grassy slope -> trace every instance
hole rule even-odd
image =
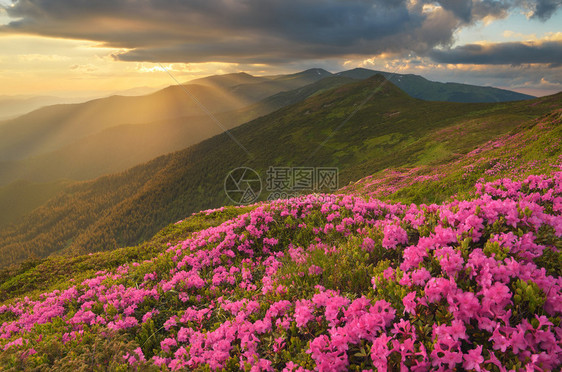
[[[492,180],[505,177],[522,179],[531,174],[549,174],[562,169],[562,110],[558,109],[538,119],[527,122],[513,129],[509,134],[500,136],[451,162],[438,162],[424,167],[387,169],[362,179],[341,189],[338,193],[362,196],[366,198],[381,197],[406,204],[421,202],[441,202],[454,195],[469,199],[473,196],[467,192],[481,179]],[[225,222],[254,209],[255,205],[237,207],[233,206],[223,207],[215,210],[198,212],[182,220],[168,225],[147,241],[135,246],[120,248],[111,251],[75,256],[54,256],[47,258],[32,257],[22,263],[0,269],[0,305],[14,298],[26,296],[34,298],[40,293],[69,287],[69,283],[76,282],[92,277],[100,270],[110,271],[123,264],[151,259],[179,241],[189,238],[193,233]],[[501,160],[514,158],[519,159],[497,172],[488,172],[495,167],[489,163],[490,159],[499,159],[495,164],[502,164]],[[431,180],[435,175],[439,175],[439,179]]]
[[[562,110],[558,109],[536,120],[531,120],[515,128],[508,134],[499,136],[470,152],[450,161],[438,161],[424,166],[387,169],[362,179],[342,189],[342,193],[360,195],[367,197],[382,197],[405,203],[443,201],[456,194],[462,197],[471,197],[467,192],[480,179],[491,180],[504,177],[521,179],[530,174],[549,174],[562,168]],[[69,279],[79,280],[91,276],[98,270],[109,270],[128,262],[139,262],[153,257],[166,249],[168,245],[189,237],[192,233],[221,223],[251,210],[253,206],[243,207],[226,207],[211,213],[199,212],[179,222],[168,225],[149,240],[137,246],[122,248],[112,251],[73,257],[56,256],[49,258],[32,258],[21,264],[5,268],[0,273],[0,302],[19,296],[23,296],[67,286]],[[451,146],[453,134],[458,127],[439,132],[447,135],[443,137],[446,146]],[[556,102],[553,96],[550,102]]]
[[[343,188],[345,192],[400,201],[422,203],[440,202],[452,195],[458,194],[463,195],[479,180],[483,179],[487,181],[501,177],[519,179],[531,174],[548,174],[555,170],[562,170],[562,112],[560,105],[562,93],[548,98],[543,103],[551,106],[553,111],[536,119],[532,119],[484,144],[478,144],[477,136],[484,130],[500,130],[496,123],[500,121],[478,123],[473,122],[441,130],[421,138],[409,148],[404,149],[397,155],[407,157],[411,160],[402,167],[385,169]]]
[[[250,158],[225,135],[220,135],[184,151],[169,155],[124,173],[77,185],[33,213],[17,226],[0,232],[0,251],[4,263],[16,262],[33,253],[42,257],[54,252],[81,253],[112,249],[137,243],[149,238],[163,226],[199,210],[224,205],[227,201],[223,191],[223,180],[229,170],[243,165],[252,167],[264,175],[269,166],[336,166],[340,168],[342,185],[386,168],[402,166],[411,163],[411,156],[425,153],[425,148],[414,147],[418,139],[448,127],[474,121],[495,122],[494,126],[479,128],[473,143],[484,143],[497,134],[508,132],[522,122],[541,115],[552,106],[560,105],[560,97],[555,97],[553,102],[543,99],[536,100],[531,107],[529,102],[502,104],[466,104],[425,102],[413,99],[392,85],[375,76],[367,81],[350,84],[328,91],[237,128],[232,132],[255,157]],[[334,132],[374,90],[378,91],[342,128]],[[407,151],[407,156],[396,156],[402,151]],[[318,147],[333,132],[331,139]]]

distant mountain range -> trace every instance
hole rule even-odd
[[[62,104],[69,104],[86,102],[101,97],[112,95],[135,96],[150,94],[160,89],[151,87],[136,87],[128,89],[115,91],[110,93],[97,92],[93,91],[79,93],[79,96],[67,92],[58,96],[53,96],[3,95],[0,96],[0,126],[2,121],[15,118],[46,106]]]
[[[525,100],[535,98],[534,96],[492,87],[486,87],[456,83],[441,83],[428,80],[418,75],[392,73],[359,68],[338,73],[336,75],[360,80],[368,78],[376,74],[380,74],[414,98],[430,101],[442,101],[468,103],[487,102],[501,102]]]
[[[276,111],[232,129],[232,133],[253,156],[249,156],[226,134],[221,134],[178,152],[163,156],[118,174],[64,186],[60,193],[13,225],[0,230],[0,255],[5,263],[17,262],[33,254],[40,257],[55,253],[81,253],[112,249],[144,241],[164,226],[194,212],[228,203],[223,188],[224,177],[231,169],[241,166],[250,166],[264,176],[269,166],[330,166],[340,168],[341,186],[388,167],[425,164],[446,161],[516,127],[520,124],[549,112],[561,103],[562,95],[537,99],[530,102],[482,103],[428,102],[413,98],[380,75],[359,81],[340,75],[326,77],[320,71],[305,72],[305,76],[318,75],[320,80],[289,92],[281,92],[234,112],[250,112],[247,107],[255,107],[255,115],[281,107]],[[271,82],[240,75],[224,77],[230,80],[219,89],[218,77],[210,85],[194,84],[202,92],[218,89],[227,98],[240,80],[251,80],[250,85],[269,86]],[[463,134],[461,139],[442,145],[435,134],[448,128],[461,128],[469,125],[473,130]],[[208,103],[218,116],[230,114],[219,110],[236,106],[235,100],[220,103],[210,98]],[[154,136],[165,135],[154,130]],[[247,94],[243,101],[252,101]]]
[[[190,84],[185,87],[208,109],[213,112],[219,123],[201,112],[190,96],[179,87],[171,87],[149,96],[135,97],[113,97],[76,105],[49,107],[10,122],[0,128],[0,156],[4,155],[5,160],[0,162],[0,186],[21,179],[36,182],[50,182],[63,178],[82,180],[94,178],[100,175],[124,170],[160,155],[179,150],[211,137],[235,126],[269,113],[284,106],[301,101],[320,91],[353,81],[347,78],[332,77],[308,84],[321,76],[307,72],[294,75],[290,78],[235,86],[235,90],[244,94],[233,95],[227,82],[233,80],[242,81],[246,78],[239,74],[224,76],[224,80],[217,77],[210,79],[213,84]],[[261,101],[253,102],[264,95],[277,92]],[[301,87],[290,91],[279,92],[289,87]]]
[[[160,155],[189,146],[238,125],[337,85],[370,77],[379,72],[365,69],[356,69],[339,73],[334,75],[322,69],[311,69],[295,74],[265,77],[257,77],[242,73],[213,76],[188,82],[184,87],[172,86],[151,94],[142,96],[114,96],[79,104],[50,106],[5,122],[0,127],[0,185],[20,179],[38,182],[48,182],[64,177],[75,179],[88,179],[104,174],[122,170]],[[460,101],[465,102],[480,101],[485,102],[527,99],[532,97],[493,88],[431,82],[419,76],[411,75],[399,75],[382,72],[384,76],[413,97],[431,100]],[[221,124],[214,123],[202,110],[193,97],[210,112],[217,116]],[[76,170],[69,162],[81,165]],[[314,83],[328,79],[320,85]],[[160,130],[161,136],[153,135]]]
[[[0,126],[2,123],[1,121],[15,118],[19,116],[40,108],[44,106],[54,105],[56,104],[73,103],[83,101],[82,99],[74,99],[50,96],[34,96],[30,97],[24,96],[0,96]]]

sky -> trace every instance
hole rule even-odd
[[[244,71],[256,75],[287,73],[318,67],[334,72],[360,67],[393,72],[419,74],[429,79],[499,87],[539,96],[556,93],[562,90],[562,0],[206,0],[0,0],[0,95],[34,95],[91,96],[140,87],[163,87],[174,83],[161,66],[165,66],[180,82],[215,74]]]

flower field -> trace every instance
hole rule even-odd
[[[0,370],[38,369],[117,370],[377,371],[396,370],[557,371],[562,367],[562,172],[547,176],[531,176],[521,181],[502,179],[475,185],[470,198],[431,205],[388,203],[355,195],[315,195],[254,205],[222,224],[201,230],[169,245],[150,259],[130,262],[45,293],[7,300],[0,308]],[[220,215],[224,209],[204,211],[207,216]]]

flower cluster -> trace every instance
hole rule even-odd
[[[562,234],[562,171],[552,177],[532,176],[518,182],[507,179],[477,184],[474,200],[454,200],[438,205],[414,205],[392,204],[343,194],[320,203],[315,197],[276,201],[260,205],[218,226],[197,232],[188,239],[174,244],[150,261],[121,266],[113,272],[101,272],[79,284],[32,298],[17,299],[0,307],[0,367],[11,368],[22,358],[31,366],[49,366],[50,343],[58,342],[69,350],[93,342],[89,335],[124,335],[131,344],[115,363],[133,369],[153,365],[167,369],[276,371],[415,370],[559,370],[562,366],[562,279],[560,269]]]

